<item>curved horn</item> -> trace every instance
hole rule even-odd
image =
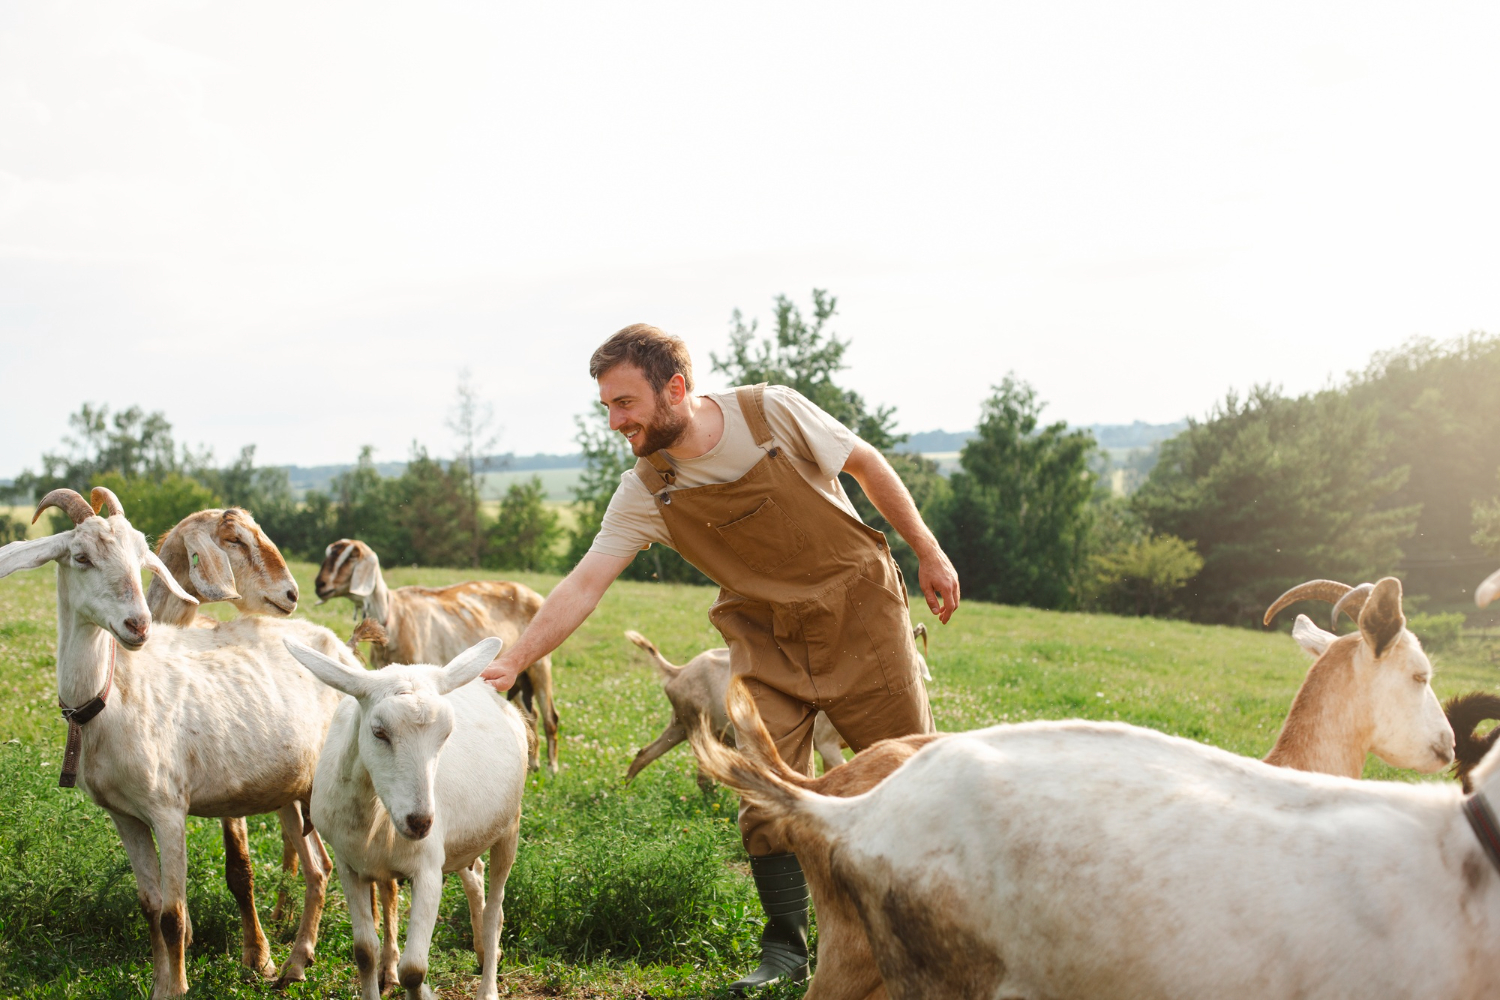
[[[1303,600],[1318,600],[1335,604],[1354,588],[1340,582],[1323,579],[1317,579],[1297,585],[1283,593],[1267,610],[1263,619],[1263,624],[1268,626],[1278,612],[1290,604]]]
[[[100,486],[95,486],[91,492],[91,507],[97,513],[104,507],[108,512],[107,516],[124,516],[124,510],[118,498],[110,489]]]
[[[1331,629],[1336,631],[1338,623],[1338,618],[1341,613],[1347,614],[1357,625],[1361,613],[1375,585],[1367,582],[1351,589],[1335,603],[1331,618]]]
[[[56,507],[65,511],[77,526],[94,515],[95,511],[83,497],[75,491],[67,488],[58,488],[46,494],[38,504],[32,520],[34,525],[44,509]]]

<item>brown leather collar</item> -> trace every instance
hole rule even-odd
[[[106,706],[108,697],[112,689],[115,666],[117,644],[111,636],[109,663],[105,685],[99,695],[77,708],[68,707],[59,697],[58,703],[63,718],[68,724],[67,740],[59,783],[59,787],[75,787],[81,746],[81,726],[96,717]]]
[[[1493,864],[1500,870],[1500,824],[1486,799],[1477,791],[1463,800],[1463,810],[1471,826]]]

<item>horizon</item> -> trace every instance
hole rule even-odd
[[[166,8],[129,4],[0,8],[0,251],[9,279],[0,298],[0,343],[13,376],[0,400],[0,470],[35,469],[83,401],[166,412],[181,442],[208,445],[223,462],[251,442],[265,465],[327,465],[371,442],[383,460],[403,458],[413,437],[439,453],[451,446],[443,422],[462,368],[495,408],[500,451],[565,452],[592,396],[586,356],[612,330],[646,319],[687,340],[705,388],[718,388],[708,357],[725,349],[733,309],[767,323],[776,293],[805,306],[815,286],[840,298],[831,330],[851,341],[842,383],[895,412],[900,428],[972,426],[990,386],[1013,370],[1048,404],[1043,417],[1077,426],[1202,416],[1227,392],[1272,383],[1295,395],[1317,389],[1410,340],[1500,331],[1499,190],[1490,178],[1498,91],[1487,70],[1500,9],[1472,2],[1418,10],[1267,3],[870,9],[867,5],[764,5],[755,14],[657,4],[501,11],[456,4],[377,10],[354,5]]]

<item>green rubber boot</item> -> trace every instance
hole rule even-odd
[[[728,986],[736,995],[745,995],[770,984],[782,981],[801,982],[809,976],[807,939],[809,922],[807,884],[795,854],[783,853],[750,859],[752,872],[761,903],[768,919],[762,934],[762,953],[759,965],[753,972]]]

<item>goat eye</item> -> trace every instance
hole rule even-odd
[[[92,567],[92,562],[87,556],[80,554],[75,557],[75,560],[78,566],[83,567]]]
[[[385,743],[389,744],[390,740],[386,731],[382,729],[373,729],[373,735],[379,740]]]
[[[1417,675],[1413,675],[1413,679],[1416,683],[1425,685],[1427,682],[1427,677],[1418,673]]]

